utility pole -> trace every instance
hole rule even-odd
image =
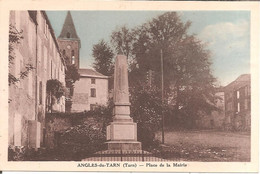
[[[161,92],[162,104],[162,144],[164,144],[164,114],[163,110],[164,98],[164,75],[163,71],[164,73],[163,68],[163,56],[162,49],[160,50],[161,56],[161,90],[162,94]]]

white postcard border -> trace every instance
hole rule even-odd
[[[0,3],[0,31],[1,35],[0,40],[0,67],[1,71],[0,76],[1,81],[0,86],[0,97],[1,95],[0,106],[1,113],[0,120],[0,170],[5,170],[12,171],[16,170],[23,171],[105,171],[119,171],[138,172],[142,171],[163,172],[246,172],[258,172],[259,128],[259,55],[259,36],[260,32],[259,23],[259,2],[178,2],[164,2],[148,1],[144,2],[134,1],[107,1],[103,2],[97,1],[93,2],[80,0],[63,0],[61,6],[61,1],[41,0],[23,0],[19,1],[9,0],[2,1]],[[251,114],[251,162],[188,162],[184,161],[183,163],[187,164],[187,167],[174,167],[168,168],[164,167],[146,168],[148,167],[124,168],[123,165],[126,162],[119,162],[121,167],[77,167],[80,162],[7,162],[8,136],[8,52],[8,42],[9,10],[179,10],[204,10],[208,11],[215,10],[219,11],[226,10],[234,11],[239,10],[251,11],[251,82],[252,96],[251,101],[252,105]],[[144,165],[148,162],[128,162],[131,163],[135,163],[138,165]],[[174,162],[152,162],[153,164],[170,163]],[[101,162],[105,164],[110,162]]]

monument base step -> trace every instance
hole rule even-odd
[[[107,146],[107,150],[140,150],[142,149],[141,144],[141,142],[135,141],[108,141],[110,142],[106,142]]]
[[[147,151],[141,150],[102,150],[104,151],[99,151],[94,154],[130,154],[128,155],[133,154],[149,154],[151,155],[152,153]]]

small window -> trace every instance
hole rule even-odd
[[[71,33],[67,32],[67,38],[70,38],[70,34]]]
[[[75,54],[74,50],[71,51],[71,56],[74,56]]]
[[[250,87],[248,86],[246,86],[245,89],[245,95],[247,96],[251,95]]]
[[[248,100],[246,98],[244,102],[246,103],[244,103],[245,105],[245,110],[249,109],[248,108]]]
[[[237,112],[240,112],[240,103],[237,103]]]
[[[91,80],[91,84],[95,84],[95,79],[93,77]]]
[[[64,48],[62,53],[63,53],[64,56],[66,53],[66,52]]]
[[[51,61],[51,80],[52,78],[53,71],[52,68],[53,70],[52,63],[52,59]]]
[[[47,39],[48,37],[48,29],[49,31],[48,25],[46,19],[44,22],[45,27],[44,28],[44,32]]]
[[[227,105],[227,110],[230,111],[233,109],[232,106],[232,102],[229,102]]]
[[[72,64],[75,64],[75,56],[72,56]]]
[[[41,106],[42,102],[42,91],[43,93],[42,88],[42,81],[40,81],[39,86],[39,103]]]
[[[91,88],[91,97],[96,97],[96,89],[95,88]]]
[[[240,95],[239,91],[237,91],[237,99],[239,99]]]

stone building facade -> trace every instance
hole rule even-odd
[[[225,87],[225,125],[226,129],[239,130],[250,130],[251,126],[251,81],[250,74],[245,74],[241,75],[235,80],[229,84]]]
[[[8,71],[18,78],[20,72],[24,70],[27,64],[31,64],[34,69],[30,71],[27,77],[18,82],[14,85],[9,86],[9,144],[17,146],[28,146],[37,148],[44,144],[45,124],[46,100],[46,84],[49,79],[57,79],[65,86],[65,62],[59,50],[58,44],[51,25],[45,12],[46,11],[10,11],[10,25],[14,26],[18,31],[22,31],[23,39],[20,40],[20,44],[16,45],[12,53],[15,58]],[[54,104],[54,110],[57,112],[65,112],[65,97],[62,97],[59,101]]]
[[[243,131],[250,131],[251,127],[251,82],[250,73],[241,75],[235,80],[219,90],[215,93],[217,97],[216,106],[221,110],[212,112],[211,115],[201,115],[200,117],[196,122],[197,127],[202,128],[206,128],[206,129],[210,128],[226,130]]]
[[[72,106],[72,112],[80,112],[85,111],[92,110],[98,105],[107,105],[108,99],[108,81],[109,77],[97,72],[91,69],[79,69],[80,78],[79,81],[76,81],[75,86],[74,92],[72,100],[73,101]]]

